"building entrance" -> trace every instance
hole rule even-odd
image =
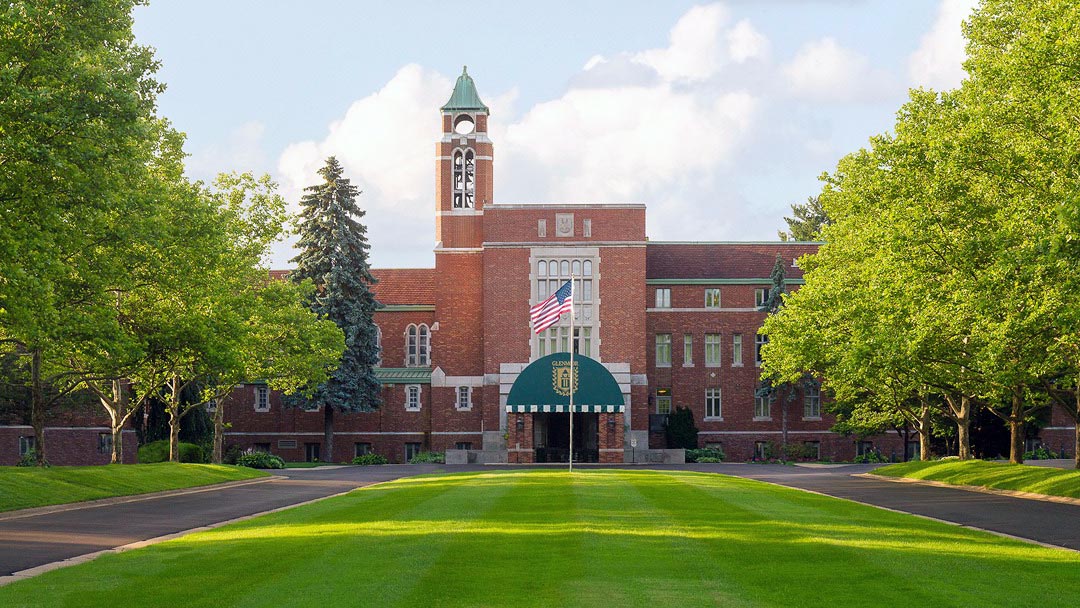
[[[570,452],[569,447],[570,413],[541,412],[533,414],[533,444],[535,448],[535,462],[562,463],[568,462]],[[599,462],[599,415],[594,413],[574,413],[574,447],[573,452],[574,462],[591,463]]]

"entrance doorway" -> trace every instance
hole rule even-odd
[[[535,461],[539,463],[566,463],[569,458],[569,437],[570,413],[533,413],[533,439],[536,455]],[[574,462],[593,463],[599,462],[599,415],[594,413],[574,413],[574,447],[573,452]]]

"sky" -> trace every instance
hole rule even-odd
[[[889,131],[911,88],[954,89],[963,79],[964,43],[960,28],[976,0],[733,0],[698,4],[676,0],[587,0],[522,3],[491,0],[374,2],[314,0],[154,0],[134,12],[137,41],[155,48],[166,92],[159,97],[159,113],[187,135],[188,177],[208,181],[222,171],[270,173],[293,211],[328,156],[335,154],[359,189],[374,267],[433,267],[435,143],[440,135],[440,112],[465,64],[490,112],[489,132],[494,144],[495,203],[629,202],[647,204],[647,238],[664,241],[775,241],[792,206],[821,191],[820,175],[833,170],[840,158],[867,145],[870,136]],[[268,264],[286,269],[295,251],[285,242],[276,245]]]

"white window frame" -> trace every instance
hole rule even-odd
[[[706,367],[718,367],[722,365],[722,343],[721,334],[717,333],[706,333],[704,340],[704,349],[705,353],[704,363]]]
[[[269,403],[269,388],[265,385],[255,385],[255,395],[254,408],[256,412],[268,412],[270,408]]]
[[[705,288],[705,299],[704,306],[708,309],[717,309],[721,308],[721,292],[720,288]]]
[[[671,288],[656,288],[655,293],[655,308],[671,308]]]
[[[672,411],[672,397],[669,393],[668,395],[656,395],[656,414],[670,414]]]
[[[768,341],[768,336],[761,334],[755,334],[755,366],[761,367],[762,363],[762,348]]]
[[[430,345],[431,335],[431,331],[428,325],[422,323],[420,324],[411,324],[407,326],[405,334],[406,346],[405,350],[406,358],[405,363],[406,367],[426,367],[430,366],[430,356],[431,350]]]
[[[591,219],[583,219],[583,237],[592,237],[592,229],[591,231],[592,226]]]
[[[456,386],[456,410],[463,411],[471,410],[472,406],[472,402],[471,398],[472,394],[472,386]]]
[[[377,350],[375,366],[377,367],[381,367],[383,360],[383,356],[382,333],[381,328],[376,324],[376,352]]]
[[[721,389],[718,387],[705,388],[705,420],[723,420],[722,411],[722,406]]]
[[[655,367],[671,367],[671,340],[672,334],[668,333],[659,333],[655,335]]]
[[[688,333],[685,334],[683,334],[684,339],[683,342],[684,349],[683,356],[683,367],[694,367],[693,358],[693,335]]]
[[[754,401],[754,414],[753,419],[756,421],[767,421],[771,420],[771,402],[770,398],[766,396],[764,397],[755,396]]]
[[[759,308],[765,305],[768,301],[769,295],[771,288],[755,288],[754,294],[755,302],[755,307]]]
[[[404,385],[405,397],[405,410],[412,412],[420,411],[422,408],[422,387],[418,384],[410,384]],[[415,392],[415,404],[413,401],[414,390]]]
[[[740,367],[743,365],[742,352],[742,333],[735,333],[732,337],[732,367]]]
[[[547,229],[546,231],[547,224],[546,219],[538,219],[537,230],[537,234],[539,238],[546,238]]]
[[[813,420],[820,420],[821,416],[820,405],[820,388],[816,386],[807,386],[804,390],[804,411],[803,415],[804,419]]]

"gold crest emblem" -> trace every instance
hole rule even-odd
[[[570,360],[565,361],[552,361],[552,367],[553,389],[556,394],[569,397],[571,393],[578,391],[578,365],[576,361],[573,366],[573,372],[571,372]]]

